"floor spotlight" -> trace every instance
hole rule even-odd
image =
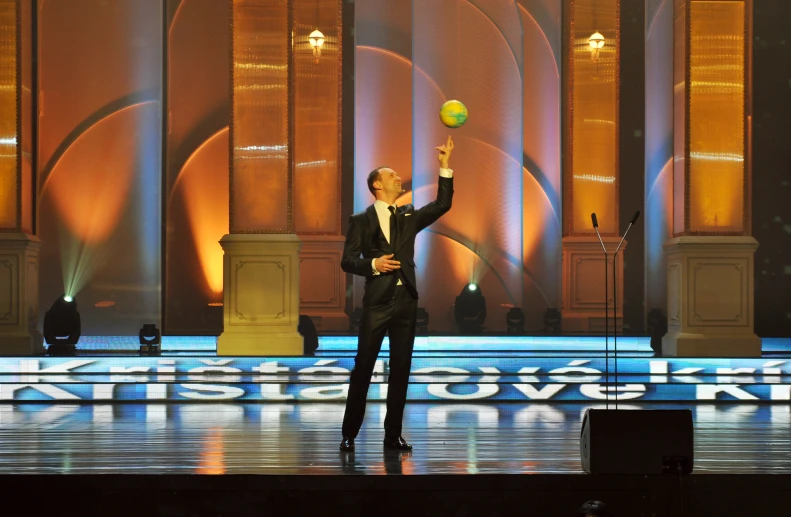
[[[303,337],[303,356],[314,356],[319,346],[317,330],[311,318],[306,315],[299,315],[298,331]]]
[[[428,335],[429,315],[426,309],[422,307],[418,307],[417,311],[416,320],[416,334],[421,335]]]
[[[461,334],[478,334],[482,332],[486,316],[486,301],[479,286],[474,283],[470,283],[463,288],[456,300],[454,311],[455,318]]]
[[[555,308],[548,308],[545,313],[543,318],[544,328],[544,332],[551,334],[561,334],[561,324],[562,320],[560,311]]]
[[[507,333],[511,335],[521,335],[525,334],[525,317],[523,311],[517,307],[511,307],[506,315]]]
[[[139,332],[140,354],[143,355],[161,355],[161,331],[157,328],[155,324],[144,324]]]
[[[71,296],[60,296],[54,302],[50,308],[45,314],[43,329],[43,334],[46,342],[49,346],[47,351],[51,355],[70,355],[74,353],[81,334],[81,322],[76,303]]]

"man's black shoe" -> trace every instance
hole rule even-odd
[[[406,442],[403,437],[400,436],[396,437],[385,437],[383,442],[385,449],[395,450],[402,451],[412,451],[412,445]]]

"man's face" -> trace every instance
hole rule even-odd
[[[379,173],[379,179],[373,186],[381,188],[381,192],[384,194],[399,194],[403,193],[402,185],[402,181],[396,172],[388,168],[382,168]]]

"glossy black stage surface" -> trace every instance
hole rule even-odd
[[[684,406],[621,404],[621,408],[691,408],[695,422],[695,472],[689,476],[590,476],[580,470],[579,437],[582,414],[592,404],[523,404],[411,403],[406,408],[404,436],[416,446],[413,454],[385,453],[381,445],[384,404],[371,403],[354,455],[337,451],[343,404],[333,403],[259,404],[96,404],[50,405],[40,404],[0,404],[0,490],[7,500],[22,494],[35,494],[26,500],[40,515],[434,515],[438,516],[501,515],[570,516],[583,501],[596,498],[608,502],[618,516],[655,516],[758,515],[791,516],[791,408],[786,404],[692,404]]]

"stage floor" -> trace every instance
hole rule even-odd
[[[4,474],[211,474],[342,475],[569,474],[581,474],[579,440],[582,415],[587,407],[604,407],[581,404],[408,403],[403,434],[416,447],[411,454],[385,453],[381,444],[385,408],[383,403],[370,403],[355,454],[338,452],[343,405],[338,403],[259,404],[228,403],[222,404],[99,404],[49,405],[39,404],[0,404],[0,471]],[[737,404],[641,405],[620,403],[620,408],[689,408],[693,411],[695,447],[694,474],[791,474],[791,408],[786,404]]]

